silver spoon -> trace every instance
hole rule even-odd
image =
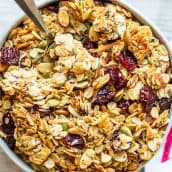
[[[42,17],[39,12],[34,1],[35,0],[15,0],[16,2],[19,6],[26,14],[34,23],[40,30],[46,33],[47,43],[48,41],[48,46],[52,43],[53,39],[53,37],[51,33],[48,29],[44,22]]]
[[[138,172],[145,172],[145,168],[144,167]]]

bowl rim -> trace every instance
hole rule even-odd
[[[112,0],[114,4],[120,5],[129,11],[130,11],[133,16],[142,24],[150,26],[156,38],[158,38],[162,44],[166,47],[169,53],[170,63],[172,67],[172,48],[170,45],[170,44],[164,35],[146,16],[130,4],[126,2],[124,1],[126,0]],[[26,172],[34,172],[34,170],[18,156],[17,156],[15,152],[10,149],[9,148],[4,140],[0,137],[0,147],[5,154],[22,170]],[[166,128],[165,134],[163,137],[163,141],[159,149],[152,158],[148,162],[144,163],[144,165],[138,169],[138,171],[149,162],[157,155],[164,143],[168,133],[171,127],[172,121],[172,106],[171,106],[169,114],[169,117],[170,121]],[[7,37],[10,31],[22,22],[24,15],[23,16],[16,20],[12,25],[8,27],[8,30],[6,34],[1,38],[0,43],[0,48],[1,48]],[[44,2],[39,2],[38,7],[40,8],[45,6],[53,2],[58,1],[56,0],[44,0]]]

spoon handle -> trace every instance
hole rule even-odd
[[[30,17],[32,21],[33,21],[35,25],[37,25],[39,29],[47,34],[48,34],[48,29],[44,22],[42,17],[39,12],[34,1],[35,0],[15,0],[16,2],[22,10],[26,13],[28,17]]]
[[[145,172],[145,168],[144,167],[138,172]]]

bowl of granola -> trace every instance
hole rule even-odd
[[[131,6],[119,0],[112,3],[107,3],[103,1],[83,0],[75,0],[71,1],[62,1],[44,5],[40,10],[46,24],[54,36],[54,40],[45,54],[47,42],[44,34],[34,25],[30,19],[25,17],[21,22],[11,29],[7,36],[2,42],[0,53],[0,70],[1,74],[0,85],[1,90],[0,113],[0,146],[15,163],[25,171],[52,172],[73,171],[80,172],[84,171],[111,172],[137,171],[157,153],[170,124],[170,107],[172,100],[171,66],[170,61],[171,53],[168,42],[156,27],[147,19]]]

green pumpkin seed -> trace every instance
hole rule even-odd
[[[62,102],[58,99],[49,99],[46,103],[47,106],[50,107],[55,107],[57,106]]]
[[[66,131],[70,128],[69,127],[67,123],[63,123],[62,126],[63,130]]]
[[[44,40],[40,42],[39,45],[40,48],[45,48],[47,45],[47,40]]]
[[[124,126],[123,125],[120,129],[120,131],[124,133],[129,136],[132,136],[132,132],[131,131],[128,127]]]

